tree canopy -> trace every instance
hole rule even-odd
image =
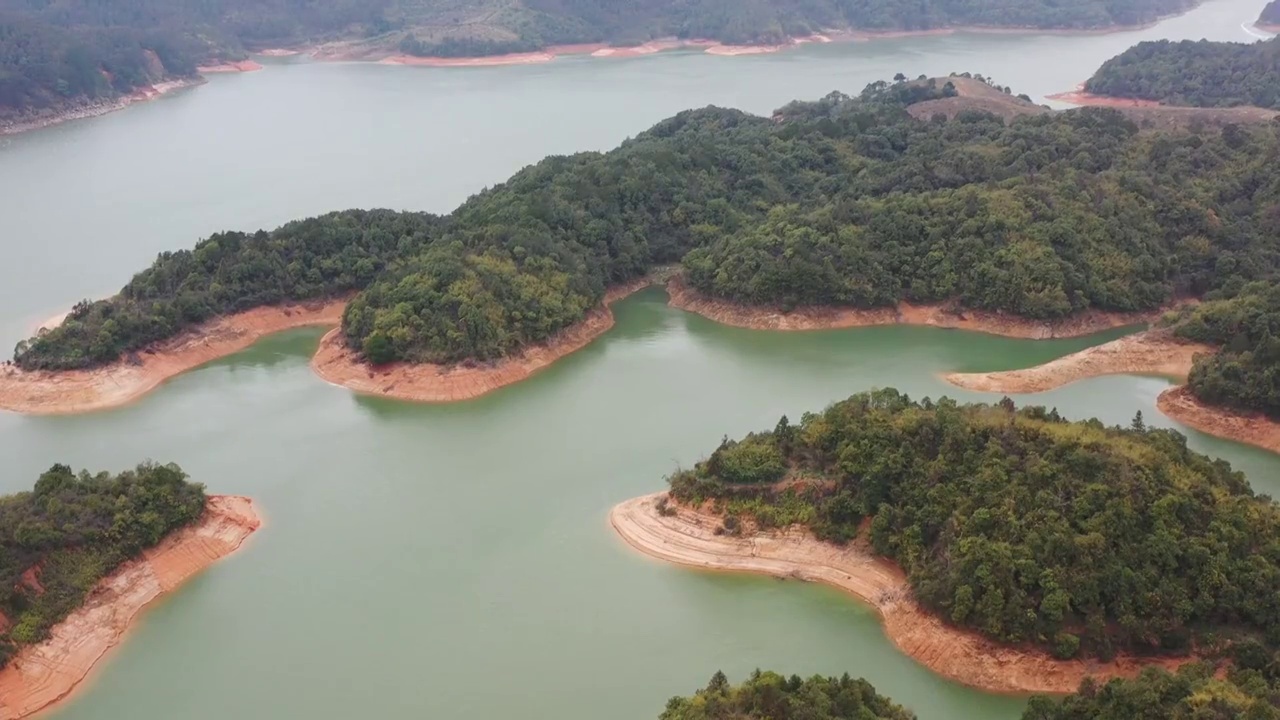
[[[0,666],[4,665],[20,646],[45,640],[51,627],[80,605],[96,583],[124,562],[159,542],[168,533],[201,517],[205,504],[204,486],[189,482],[188,477],[178,466],[144,463],[127,472],[90,474],[85,470],[77,474],[65,465],[55,465],[39,477],[33,491],[0,497],[0,587],[7,588],[0,596]]]
[[[775,673],[756,670],[744,683],[731,686],[722,672],[715,673],[705,688],[688,697],[672,697],[658,720],[914,720],[915,715],[876,693],[875,688],[864,679],[852,679],[846,674],[840,678],[816,676],[806,679],[793,675],[789,679]]]
[[[1063,658],[1081,655],[1108,658],[1116,652],[1167,653],[1252,637],[1274,647],[1280,638],[1280,509],[1268,498],[1254,496],[1243,476],[1224,462],[1190,451],[1180,433],[1146,427],[1139,414],[1130,428],[1108,427],[1097,421],[1069,422],[1042,407],[1015,408],[1013,403],[961,405],[947,399],[916,402],[892,389],[855,395],[793,425],[784,418],[774,430],[726,441],[704,461],[669,478],[674,498],[687,502],[718,501],[727,517],[725,528],[732,532],[748,517],[765,527],[804,523],[821,538],[843,543],[858,537],[904,568],[918,601],[946,620],[1004,643],[1037,645]]]
[[[1259,24],[1271,26],[1276,26],[1280,25],[1280,0],[1272,0],[1263,9],[1258,20]]]
[[[1206,41],[1150,41],[1140,43],[1104,63],[1086,83],[1086,90],[1092,94],[1158,101],[1170,105],[1208,107],[1254,106],[1264,108],[1280,108],[1280,39],[1249,44]]]

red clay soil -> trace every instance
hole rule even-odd
[[[1159,375],[1184,380],[1189,372],[1196,354],[1215,352],[1212,346],[1182,340],[1165,331],[1153,330],[1128,336],[1065,356],[1034,367],[1016,370],[981,373],[948,373],[942,378],[956,386],[971,390],[996,393],[1034,393],[1048,391],[1083,379],[1115,374],[1140,374]]]
[[[262,523],[251,499],[237,496],[209,496],[204,516],[193,525],[175,531],[139,558],[125,564],[98,584],[83,605],[54,627],[50,638],[37,645],[25,647],[0,671],[0,720],[17,720],[38,713],[69,697],[81,685],[101,659],[124,639],[131,625],[148,605],[220,559],[236,551]]]
[[[203,74],[214,73],[228,73],[249,72],[262,70],[263,66],[255,61],[250,59],[236,61],[228,61],[212,65],[202,66],[197,66],[197,71]]]
[[[1042,339],[1083,336],[1110,329],[1149,322],[1157,313],[1130,314],[1090,312],[1059,322],[1040,322],[998,313],[958,310],[942,305],[914,305],[902,302],[897,308],[861,309],[839,308],[803,308],[787,312],[772,308],[745,305],[706,297],[684,284],[677,275],[670,280],[667,287],[672,306],[730,326],[753,329],[790,331],[851,328],[901,324],[956,329],[1017,338]]]
[[[360,393],[420,402],[450,402],[471,399],[526,379],[563,357],[583,348],[613,326],[614,319],[608,305],[648,286],[652,281],[647,277],[607,291],[602,307],[593,310],[581,321],[563,331],[543,344],[525,349],[520,355],[490,363],[448,366],[429,364],[396,363],[373,368],[342,342],[341,329],[335,329],[325,336],[311,363],[312,370],[326,381]]]
[[[265,336],[289,329],[307,326],[332,326],[340,322],[345,299],[321,304],[263,307],[215,320],[139,356],[137,365],[124,360],[92,370],[54,372],[22,370],[12,365],[0,366],[0,409],[30,414],[62,414],[86,412],[120,406],[135,400],[170,378],[209,362],[244,349]]]
[[[713,533],[723,522],[717,515],[671,504],[677,513],[663,517],[657,510],[657,502],[666,492],[629,500],[611,509],[610,522],[619,535],[637,551],[658,559],[697,569],[758,573],[782,578],[824,583],[850,593],[872,607],[880,615],[887,636],[904,653],[943,677],[992,693],[1068,693],[1076,691],[1083,678],[1135,677],[1148,664],[1173,668],[1192,659],[1141,659],[1123,656],[1110,662],[1056,659],[1037,649],[1002,646],[977,634],[948,625],[915,602],[909,583],[896,565],[855,542],[843,547],[820,541],[799,527],[740,538]]]
[[[1196,398],[1185,385],[1164,391],[1157,399],[1157,408],[1169,417],[1189,427],[1207,434],[1258,447],[1274,453],[1280,453],[1280,424],[1260,414],[1242,413],[1207,405]]]

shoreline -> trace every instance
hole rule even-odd
[[[1030,394],[1048,391],[1085,379],[1115,374],[1158,375],[1185,382],[1197,354],[1217,352],[1213,346],[1175,338],[1169,331],[1155,330],[1127,336],[1028,368],[991,372],[942,374],[942,380],[961,388],[987,393]],[[1250,413],[1209,405],[1196,398],[1184,383],[1161,392],[1156,401],[1157,410],[1181,424],[1207,435],[1248,445],[1280,454],[1280,423],[1259,413]]]
[[[263,70],[264,66],[251,59],[247,59],[236,61],[226,61],[210,65],[205,65],[197,66],[197,72],[203,74],[229,73],[250,72]]]
[[[175,530],[140,557],[126,562],[97,584],[84,603],[53,628],[50,638],[39,644],[23,648],[0,672],[0,720],[18,720],[52,708],[83,688],[103,659],[124,640],[144,610],[214,563],[242,548],[245,541],[262,526],[262,520],[252,500],[244,496],[208,496],[204,515],[194,524]]]
[[[91,118],[122,110],[135,103],[153,100],[180,90],[204,84],[207,80],[201,77],[165,81],[137,88],[133,92],[114,99],[102,101],[92,101],[82,105],[27,119],[18,119],[7,121],[0,120],[0,136],[13,135],[54,126],[71,121]]]
[[[1166,107],[1162,102],[1136,98],[1128,98],[1093,94],[1085,91],[1085,83],[1079,83],[1074,90],[1057,93],[1045,96],[1045,99],[1068,103],[1076,106],[1099,107],[1130,108],[1134,107],[1151,108]]]
[[[330,327],[309,362],[312,371],[325,382],[363,394],[417,402],[452,402],[473,399],[528,378],[588,344],[614,326],[609,305],[647,287],[665,284],[659,277],[648,276],[608,290],[601,305],[551,339],[496,362],[447,365],[399,363],[373,368],[340,341],[340,325],[347,298],[291,305],[262,307],[210,321],[159,345],[98,369],[59,371],[24,371],[11,364],[0,365],[0,410],[36,415],[76,414],[110,409],[132,403],[172,378],[207,363],[241,351],[265,337],[285,330],[313,326]],[[1076,337],[1148,321],[1158,314],[1087,313],[1062,323],[1042,323],[994,313],[957,312],[941,305],[860,310],[829,308],[803,309],[787,313],[703,298],[673,277],[665,281],[670,306],[727,325],[749,329],[791,331],[841,329],[901,324],[961,330],[1024,339]]]
[[[850,308],[801,308],[784,313],[774,308],[750,306],[708,297],[687,286],[680,279],[672,278],[667,287],[672,307],[696,314],[721,324],[747,329],[793,331],[844,329],[892,325],[909,325],[961,330],[1022,339],[1046,339],[1079,337],[1117,328],[1147,323],[1160,316],[1160,311],[1127,314],[1090,311],[1061,322],[1034,321],[1000,313],[968,310],[957,311],[944,304],[918,305],[902,302],[895,308],[854,309]]]
[[[1280,423],[1258,413],[1245,413],[1228,409],[1211,407],[1194,397],[1187,386],[1183,385],[1163,391],[1157,398],[1157,407],[1160,412],[1180,423],[1208,435],[1256,447],[1274,453],[1280,453]]]
[[[1158,375],[1184,381],[1191,370],[1195,355],[1215,352],[1212,346],[1180,339],[1163,330],[1148,330],[1092,347],[1028,368],[987,372],[955,372],[943,374],[942,379],[958,387],[979,392],[1023,394],[1046,392],[1084,379],[1117,374],[1137,374]]]
[[[645,277],[608,290],[600,306],[589,311],[585,318],[538,345],[526,348],[520,354],[490,363],[451,365],[395,363],[382,367],[371,367],[340,340],[341,327],[335,328],[325,335],[310,362],[311,371],[326,382],[361,394],[406,401],[442,403],[474,399],[506,386],[525,380],[563,358],[585,347],[614,326],[614,317],[609,305],[653,284],[653,278]]]
[[[825,584],[855,596],[878,613],[885,635],[901,652],[935,673],[956,682],[988,692],[1011,694],[1047,693],[1060,694],[1075,692],[1084,678],[1134,677],[1145,667],[1156,665],[1171,669],[1195,658],[1138,658],[1122,656],[1113,661],[1057,660],[1040,650],[1003,646],[974,633],[951,626],[915,603],[907,578],[894,563],[879,557],[855,543],[842,547],[820,541],[798,527],[741,538],[713,534],[720,518],[673,504],[677,514],[665,518],[657,512],[656,502],[666,491],[625,501],[611,509],[608,520],[617,534],[633,549],[648,557],[700,570],[744,572]]]
[[[264,337],[286,330],[310,326],[339,325],[346,299],[333,301],[258,308],[210,321],[150,350],[137,353],[138,362],[134,365],[125,358],[107,366],[86,370],[54,371],[24,371],[10,364],[0,366],[0,409],[35,415],[73,414],[114,408],[133,402],[171,378],[212,361],[243,350]]]

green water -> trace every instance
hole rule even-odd
[[[76,417],[40,418],[0,413],[1,492],[25,489],[53,462],[115,470],[147,458],[178,462],[215,492],[250,494],[261,501],[269,522],[244,551],[158,604],[85,693],[53,715],[58,720],[223,720],[230,718],[653,719],[670,695],[690,692],[719,668],[737,680],[757,666],[792,672],[861,675],[929,720],[1017,718],[1023,700],[986,695],[942,680],[893,649],[869,609],[826,588],[768,579],[697,573],[649,561],[620,545],[605,521],[613,503],[662,488],[665,473],[694,462],[720,441],[871,387],[895,386],[915,395],[985,398],[944,385],[941,371],[1002,369],[1034,364],[1116,336],[1038,343],[917,327],[790,334],[733,330],[669,308],[657,289],[617,304],[618,324],[608,335],[529,381],[462,405],[422,406],[359,397],[318,380],[306,366],[320,332],[290,332],[172,381],[134,406]],[[252,228],[342,206],[446,209],[548,153],[607,147],[680,109],[713,102],[757,111],[890,75],[976,70],[1037,96],[1072,86],[1103,60],[1139,39],[1169,36],[1247,39],[1239,23],[1256,16],[1263,0],[1217,0],[1144,32],[1093,37],[954,37],[806,48],[778,56],[723,58],[687,53],[612,62],[573,59],[542,66],[454,71],[351,64],[283,63],[104,117],[0,141],[0,341],[16,342],[30,326],[80,297],[108,294],[155,255],[221,228]],[[1153,406],[1163,378],[1115,377],[1084,382],[1033,398],[1071,415],[1125,424],[1140,409],[1152,425],[1169,425]],[[1194,448],[1230,459],[1264,492],[1280,492],[1280,460],[1261,452],[1189,432]]]

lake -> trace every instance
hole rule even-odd
[[[321,332],[291,331],[179,378],[134,405],[108,412],[51,419],[0,413],[0,453],[9,459],[0,491],[26,490],[51,463],[118,471],[145,458],[177,462],[213,492],[249,494],[260,501],[268,522],[244,550],[157,605],[82,695],[52,715],[59,720],[282,718],[527,718],[653,720],[671,695],[692,692],[720,668],[737,681],[753,669],[863,676],[927,720],[1018,718],[1024,700],[983,694],[940,679],[894,649],[869,609],[827,588],[762,578],[699,573],[650,561],[625,548],[608,527],[606,513],[615,502],[662,488],[664,475],[698,460],[720,442],[869,388],[895,386],[915,396],[998,399],[951,388],[936,377],[942,371],[1003,369],[1033,364],[1118,336],[1036,342],[925,328],[896,327],[790,334],[731,329],[665,306],[663,291],[652,288],[615,305],[618,325],[601,339],[531,380],[471,402],[433,407],[360,397],[319,381],[306,366]],[[253,229],[332,209],[367,206],[444,211],[546,154],[608,148],[678,110],[713,103],[757,112],[890,76],[975,71],[1036,97],[1073,87],[1105,59],[1141,38],[1186,37],[1243,40],[1263,1],[1217,0],[1148,30],[1099,36],[964,35],[804,47],[778,55],[725,58],[688,51],[619,61],[569,57],[546,65],[472,69],[439,69],[281,60],[260,73],[216,77],[206,86],[103,117],[0,140],[0,240],[10,261],[0,266],[0,338],[10,343],[78,298],[110,294],[162,250],[181,248],[218,229]],[[1141,410],[1151,425],[1172,426],[1153,404],[1167,380],[1111,376],[1024,399],[1120,424]],[[1263,492],[1280,493],[1280,458],[1186,430],[1195,449],[1229,459]]]

